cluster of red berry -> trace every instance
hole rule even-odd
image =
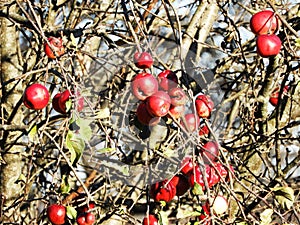
[[[51,204],[47,209],[47,216],[50,222],[54,225],[61,225],[65,224],[67,219],[66,215],[66,211],[67,211],[65,206],[60,204]],[[78,208],[77,211],[77,217],[76,221],[78,225],[93,225],[95,222],[95,215],[91,212],[89,211],[92,210],[95,206],[95,204],[91,202],[88,206],[83,206]]]
[[[281,22],[277,15],[272,11],[268,10],[264,10],[255,14],[251,17],[250,24],[251,31],[256,35],[257,35],[256,43],[257,49],[258,54],[263,57],[269,57],[276,56],[280,51],[282,43],[281,42],[280,38],[275,34],[279,29],[281,25]]]
[[[36,110],[40,110],[46,107],[49,103],[50,95],[48,90],[43,84],[34,83],[26,88],[23,95],[23,102],[26,107],[30,109]],[[80,96],[80,93],[78,92],[75,94],[69,91],[70,90],[66,90],[61,93],[57,93],[52,100],[52,106],[54,110],[62,114],[66,114],[68,110],[67,103],[73,97],[75,97],[76,108],[79,112],[83,110],[84,104],[84,98]],[[44,49],[46,54],[50,59],[54,59],[61,56],[65,53],[65,49],[62,43],[62,38],[49,37],[48,40],[49,44],[47,43],[44,44]]]
[[[136,111],[137,120],[142,124],[150,126],[155,126],[164,117],[169,117],[174,120],[178,120],[182,128],[189,132],[193,132],[198,131],[200,136],[204,135],[208,138],[209,129],[206,125],[200,126],[201,120],[209,118],[215,105],[209,96],[201,93],[195,97],[194,106],[196,113],[191,113],[185,114],[186,110],[186,106],[189,99],[183,88],[180,87],[176,73],[170,70],[165,70],[155,76],[145,71],[153,65],[153,60],[150,54],[146,52],[141,53],[137,52],[134,56],[135,65],[139,68],[144,69],[144,71],[134,76],[131,83],[131,89],[134,96],[140,101]],[[207,183],[207,188],[211,188],[219,182],[225,182],[229,180],[229,170],[234,171],[231,166],[227,167],[219,161],[219,147],[217,142],[213,141],[207,141],[198,148],[199,156],[205,164],[203,168],[197,163],[198,157],[187,156],[181,163],[181,171],[170,179],[165,179],[152,184],[150,188],[150,197],[156,202],[162,201],[169,202],[176,196],[183,196],[191,187],[194,188],[196,182],[204,191]],[[227,209],[227,200],[222,196],[217,196],[218,205],[222,205],[223,208],[216,207],[213,211],[217,214],[223,214]],[[151,214],[143,219],[143,225],[149,225],[158,224],[158,216]],[[207,202],[203,208],[203,214],[199,217],[201,221],[208,218],[209,212],[210,204]]]

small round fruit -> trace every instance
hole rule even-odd
[[[193,132],[198,129],[200,122],[200,120],[198,116],[193,113],[189,113],[185,115],[182,122],[181,121],[181,125],[187,129],[187,131],[192,132]]]
[[[46,107],[49,101],[50,96],[48,91],[46,87],[40,84],[33,84],[26,88],[26,89],[23,95],[23,102],[26,107],[30,109],[38,110],[42,109]]]
[[[178,119],[182,117],[184,115],[185,111],[185,105],[176,105],[178,106],[171,105],[169,110],[169,114],[173,116],[172,117],[175,119]]]
[[[207,125],[205,123],[204,125],[200,127],[199,132],[199,136],[208,136],[210,132],[210,131]]]
[[[178,79],[176,74],[173,71],[169,70],[165,70],[161,72],[157,75],[157,77],[160,89],[167,91],[173,88],[177,87],[178,83]]]
[[[59,57],[65,53],[65,49],[63,45],[62,38],[50,37],[49,36],[48,41],[51,46],[51,47],[49,46],[47,42],[45,42],[44,46],[44,50],[47,56],[51,59],[56,59],[54,58]]]
[[[150,68],[153,64],[153,59],[150,53],[146,52],[136,52],[134,55],[134,64],[139,68],[143,69]]]
[[[163,201],[168,202],[172,200],[175,197],[176,193],[176,188],[168,179],[152,184],[150,188],[150,195],[156,202]]]
[[[50,222],[55,225],[61,225],[65,223],[66,213],[66,209],[63,205],[55,204],[51,204],[47,209],[47,216]]]
[[[213,162],[217,160],[219,153],[219,147],[217,143],[213,141],[208,141],[200,148],[200,152],[202,155],[204,162],[207,163]]]
[[[256,40],[257,51],[260,56],[265,58],[268,57],[273,57],[280,53],[281,46],[282,44],[280,38],[276,35],[259,35]]]
[[[140,100],[145,100],[145,99],[153,94],[158,91],[158,82],[156,78],[151,74],[144,72],[138,74],[132,79],[131,86],[132,92],[135,97]]]
[[[168,93],[171,99],[171,104],[175,106],[181,105],[185,105],[187,101],[187,97],[183,89],[179,87],[177,87],[170,89],[168,92]]]
[[[225,197],[221,195],[217,195],[219,196],[216,196],[211,207],[212,207],[213,211],[216,215],[220,215],[224,213],[228,210],[228,203]]]
[[[62,114],[66,113],[62,110],[64,109],[61,109],[59,105],[59,101],[61,94],[62,93],[58,93],[53,97],[52,102],[52,106],[54,110]]]
[[[264,10],[254,14],[251,18],[250,23],[250,27],[252,32],[257,35],[268,34],[273,34],[279,29],[280,25],[281,24],[279,19],[278,16],[276,16],[274,12],[269,10]]]
[[[278,104],[278,100],[279,102],[278,98],[279,98],[280,89],[278,86],[278,89],[277,87],[271,95],[269,101],[273,106],[277,106]],[[283,89],[282,95],[284,95],[288,92],[289,86],[285,86]]]
[[[168,114],[171,104],[171,100],[169,95],[166,92],[162,91],[157,91],[157,92],[150,96],[146,99],[146,107],[150,115],[152,115],[155,117],[162,117]]]
[[[158,225],[158,220],[155,215],[151,214],[149,214],[149,216],[144,218],[143,221],[143,223],[141,224],[146,225]]]
[[[83,213],[78,216],[76,221],[78,224],[79,225],[93,225],[95,221],[95,216],[94,214],[90,212],[85,212],[87,213]]]
[[[195,105],[197,113],[200,118],[209,118],[214,107],[214,104],[210,97],[207,95],[201,94],[199,95],[198,95],[195,101]]]
[[[145,102],[141,102],[138,106],[137,108],[136,115],[139,122],[144,125],[153,126],[159,123],[160,121],[160,117],[153,117],[153,116],[149,114],[148,109],[147,111]]]

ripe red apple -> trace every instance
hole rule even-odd
[[[52,106],[54,110],[62,114],[66,113],[62,110],[64,109],[61,109],[59,105],[59,101],[61,94],[62,93],[58,93],[53,97],[52,102]]]
[[[200,152],[202,155],[203,159],[205,163],[210,163],[211,161],[213,162],[217,160],[219,153],[219,148],[218,143],[217,143],[213,141],[208,141],[200,148]]]
[[[185,194],[188,190],[190,187],[189,181],[188,180],[184,175],[180,174],[176,175],[169,181],[176,187],[176,194],[177,196],[181,196]]]
[[[57,204],[51,204],[47,209],[47,216],[50,222],[55,225],[61,225],[65,223],[66,214],[66,210],[65,206]]]
[[[146,107],[150,115],[152,115],[155,117],[162,117],[168,114],[171,104],[171,100],[169,95],[166,92],[162,91],[158,91],[153,94],[146,99]]]
[[[169,114],[171,114],[174,119],[178,119],[182,117],[184,115],[185,111],[185,105],[176,105],[178,106],[171,105],[169,110]]]
[[[259,35],[256,40],[257,51],[260,56],[263,57],[271,57],[275,56],[280,52],[281,46],[282,44],[280,39],[277,35],[273,34],[274,35]]]
[[[161,72],[157,75],[157,77],[159,85],[159,87],[163,90],[167,91],[173,88],[177,87],[178,83],[178,78],[176,74],[173,71],[169,70],[165,70]]]
[[[40,84],[32,84],[25,89],[23,96],[23,102],[26,107],[30,109],[38,110],[42,109],[46,107],[49,101],[50,96],[48,91],[46,87]]]
[[[185,115],[182,122],[181,121],[181,125],[187,129],[187,131],[192,132],[193,132],[198,129],[200,122],[200,120],[198,116],[197,116],[193,113],[189,113]]]
[[[177,87],[170,89],[168,92],[168,93],[171,99],[171,104],[175,106],[182,105],[186,104],[188,98],[187,97],[183,89],[179,87]]]
[[[47,56],[51,59],[56,59],[54,58],[59,57],[65,53],[65,49],[63,45],[62,38],[50,37],[49,36],[48,41],[51,46],[51,47],[49,46],[47,42],[45,42],[44,46],[44,50]],[[53,52],[52,50],[53,48]]]
[[[195,101],[195,105],[197,113],[200,118],[209,118],[214,107],[214,104],[210,97],[210,96],[202,94],[198,95]]]
[[[95,221],[95,216],[94,214],[90,212],[85,212],[87,213],[83,213],[78,216],[76,222],[77,220],[78,225],[93,225]]]
[[[138,106],[137,108],[136,115],[139,122],[144,125],[153,126],[159,123],[160,119],[160,117],[155,117],[149,114],[148,110],[147,110],[145,102],[141,102]]]
[[[226,212],[228,208],[228,204],[227,200],[224,196],[220,195],[219,195],[214,198],[213,203],[211,207],[212,207],[213,211],[216,215],[220,215],[225,213]]]
[[[274,34],[279,28],[281,23],[279,18],[275,14],[273,11],[269,10],[264,10],[254,14],[251,18],[250,23],[250,27],[252,32],[257,35],[268,34]]]
[[[280,90],[280,89],[278,86],[273,92],[270,97],[269,101],[273,106],[277,106],[279,99],[278,101]],[[289,86],[286,85],[283,89],[282,95],[284,95],[288,92]]]
[[[151,214],[149,214],[149,216],[144,218],[143,221],[143,223],[141,224],[146,225],[158,225],[158,220],[155,215]]]
[[[151,74],[144,72],[138,74],[132,79],[131,86],[132,92],[136,98],[140,100],[144,100],[149,96],[150,96],[156,92],[158,91],[158,82],[156,78]]]
[[[136,52],[134,55],[134,64],[139,68],[143,69],[150,68],[153,64],[153,59],[150,53],[146,52]]]
[[[184,175],[188,175],[191,171],[193,171],[194,166],[195,168],[195,163],[193,161],[192,157],[188,156],[186,156],[181,162],[181,171]]]
[[[176,188],[173,184],[173,183],[166,179],[167,180],[165,180],[152,184],[150,188],[150,195],[156,202],[161,201],[163,201],[168,202],[172,200],[176,194]]]

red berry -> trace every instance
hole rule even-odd
[[[193,113],[189,113],[185,115],[182,122],[181,121],[181,125],[187,129],[187,131],[192,132],[193,132],[198,129],[199,123],[200,125],[200,120],[198,116]]]
[[[181,163],[181,172],[186,175],[193,171],[194,166],[195,168],[195,163],[193,162],[192,157],[188,156],[184,158]]]
[[[150,196],[156,201],[163,201],[168,202],[172,200],[176,194],[176,187],[168,180],[162,180],[164,181],[157,182],[151,185],[150,190]]]
[[[253,33],[257,35],[268,34],[273,34],[279,29],[280,25],[280,21],[273,11],[268,10],[264,10],[254,14],[251,18],[250,23],[250,27]]]
[[[145,102],[141,102],[138,106],[137,108],[136,115],[139,122],[144,125],[153,126],[159,123],[160,119],[160,117],[155,117],[149,114],[148,110],[147,110]]]
[[[278,88],[275,89],[273,93],[272,93],[270,98],[269,101],[273,106],[277,106],[279,99],[278,101],[280,90],[279,86]],[[288,92],[289,86],[285,86],[283,89],[282,95],[286,94]]]
[[[281,47],[281,42],[280,38],[276,35],[259,35],[256,40],[257,51],[258,53],[261,57],[272,57],[277,55],[278,54],[279,54]]]
[[[87,213],[83,213],[78,216],[76,222],[77,220],[78,225],[93,225],[95,221],[95,216],[94,214],[90,212],[85,212]]]
[[[171,105],[169,110],[169,114],[171,114],[173,118],[178,119],[182,117],[184,115],[185,111],[185,105],[176,105],[178,106]]]
[[[169,95],[166,92],[162,91],[157,91],[157,92],[150,96],[146,99],[146,107],[150,115],[152,115],[156,117],[162,117],[168,114],[171,104],[171,100]]]
[[[26,107],[30,109],[38,110],[42,109],[46,107],[49,101],[50,96],[48,91],[46,87],[40,84],[33,84],[29,86],[28,86],[25,91],[23,95],[23,102]]]
[[[134,55],[134,62],[137,67],[143,69],[150,68],[153,64],[153,59],[150,53],[146,52],[136,52]]]
[[[171,104],[175,106],[181,105],[185,105],[187,101],[188,98],[187,97],[183,89],[179,87],[177,87],[170,89],[168,92],[168,93],[171,99]]]
[[[195,101],[195,105],[197,113],[200,118],[209,118],[214,107],[214,104],[210,97],[207,95],[201,94],[199,95],[198,95]]]
[[[47,208],[47,216],[50,222],[55,225],[61,225],[65,223],[66,213],[66,209],[63,205],[53,204]]]
[[[210,163],[212,161],[216,161],[219,154],[219,147],[217,143],[213,141],[208,141],[202,146],[201,147],[200,152],[202,155],[203,159],[205,163]]]
[[[190,187],[190,185],[188,180],[184,175],[178,174],[180,175],[175,175],[170,181],[176,188],[176,194],[177,196],[181,196],[185,194],[188,190]]]
[[[156,78],[151,74],[143,72],[138,74],[132,79],[131,86],[132,92],[135,97],[140,100],[145,100],[145,99],[153,94],[158,91],[158,82]]]
[[[54,58],[59,57],[65,53],[65,49],[63,45],[62,40],[61,38],[51,37],[50,38],[49,36],[48,41],[51,46],[51,47],[49,46],[47,42],[45,42],[44,46],[44,50],[47,56],[51,59],[56,59]],[[53,49],[53,51],[51,50]],[[51,48],[52,46],[52,49]]]
[[[163,90],[167,91],[173,88],[177,87],[178,83],[178,79],[176,75],[173,71],[169,70],[165,70],[161,72],[160,72],[157,77],[159,85],[159,87]]]

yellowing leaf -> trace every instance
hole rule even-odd
[[[195,181],[193,189],[192,190],[192,191],[194,195],[203,195],[204,193],[201,185],[196,182]]]
[[[290,187],[276,187],[271,189],[275,195],[275,198],[281,206],[283,208],[290,209],[292,206],[294,202],[295,197],[294,194],[294,190]]]
[[[168,221],[169,223],[168,218],[168,212],[162,211],[160,211],[159,214],[159,224],[162,225],[168,225],[169,224]]]
[[[300,38],[297,38],[295,42],[297,43],[295,44],[299,49],[300,47]]]
[[[77,216],[77,212],[75,208],[70,206],[67,206],[66,209],[67,213],[66,213],[68,218],[72,220],[73,218],[75,220]]]
[[[71,131],[69,131],[66,138],[65,142],[66,146],[70,152],[71,156],[71,158],[70,160],[72,164],[76,163],[78,161],[82,154],[85,147],[85,143],[83,139],[79,136],[75,134]]]
[[[261,222],[260,225],[268,225],[272,222],[272,218],[271,217],[273,213],[273,209],[266,209],[260,214],[260,218]]]
[[[37,125],[34,125],[30,130],[28,134],[28,137],[30,142],[34,142],[36,138],[37,130]]]

